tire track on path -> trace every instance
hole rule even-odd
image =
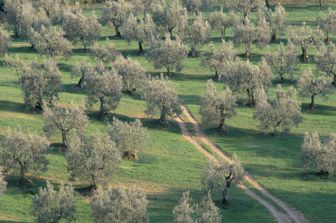
[[[302,213],[291,207],[286,203],[273,195],[259,184],[256,180],[246,173],[245,180],[257,190],[261,195],[257,194],[253,191],[248,188],[243,184],[239,184],[238,187],[251,197],[268,209],[278,223],[289,223],[293,222],[298,223],[307,223],[309,222]],[[187,131],[186,122],[179,117],[175,117],[175,121],[179,124],[182,132],[182,136],[190,143],[200,152],[210,160],[214,161],[218,161],[217,157],[212,154],[205,149],[199,142],[200,141],[206,145],[210,148],[212,152],[222,159],[228,162],[232,162],[231,158],[224,153],[221,149],[211,142],[201,130],[198,123],[186,108],[187,107],[182,106],[182,113],[187,120],[187,122],[191,123],[196,136],[192,136],[188,130]],[[270,203],[269,200],[271,200],[274,204]]]

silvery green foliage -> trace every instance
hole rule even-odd
[[[2,172],[0,172],[0,196],[4,193],[6,189],[7,183],[5,180],[5,178]],[[2,171],[1,168],[0,171]]]
[[[238,25],[236,27],[234,35],[234,42],[236,46],[239,46],[243,44],[245,49],[245,56],[248,57],[250,56],[251,50],[251,46],[253,42],[257,40],[258,36],[257,28],[252,22],[252,21],[247,18],[245,18],[243,23],[241,23]]]
[[[257,46],[261,48],[267,46],[271,39],[271,31],[269,22],[267,20],[264,10],[258,10],[256,28],[256,42]]]
[[[24,103],[28,106],[32,108],[37,108],[42,109],[45,103],[45,102],[50,103],[58,97],[58,93],[62,82],[60,72],[55,61],[49,60],[41,64],[33,62],[29,65],[23,65],[20,69],[20,75],[19,82],[24,95]]]
[[[101,14],[100,20],[101,24],[106,25],[114,26],[116,34],[116,36],[121,36],[120,32],[120,28],[127,19],[129,15],[133,12],[134,8],[134,6],[131,1],[124,0],[120,0],[118,1],[108,1],[102,11],[102,16]]]
[[[48,55],[53,58],[57,56],[67,56],[71,54],[71,44],[68,40],[63,37],[65,33],[61,30],[52,27],[48,28],[44,26],[42,26],[40,30],[36,32],[33,30],[31,30],[30,39],[30,41],[36,50],[39,54],[44,54]]]
[[[166,5],[163,11],[163,12],[160,23],[170,34],[170,38],[173,38],[173,31],[182,26],[184,22],[188,20],[188,14],[187,9],[182,6],[180,1],[178,0],[173,0],[166,4]]]
[[[319,174],[330,176],[333,176],[336,172],[336,134],[332,133],[322,144],[317,133],[317,132],[310,134],[307,131],[304,136],[303,144],[302,142],[301,147],[301,160],[306,172],[313,171]]]
[[[221,12],[211,12],[208,19],[211,26],[213,30],[219,30],[221,34],[221,37],[224,41],[227,28],[232,27],[239,23],[240,19],[238,14],[232,11],[228,12],[230,13],[226,13],[219,11]]]
[[[67,38],[71,41],[75,43],[79,43],[83,44],[84,50],[87,50],[88,47],[93,45],[100,37],[100,25],[95,15],[85,16],[80,12],[81,13],[75,13],[77,14],[70,12],[66,13],[62,27],[64,31]]]
[[[334,44],[332,43],[330,43],[327,45],[322,44],[322,45],[318,50],[315,56],[316,61],[318,69],[324,72],[328,75],[333,76],[333,85],[336,86],[336,48]]]
[[[46,188],[39,188],[39,192],[34,196],[32,205],[33,213],[36,219],[36,223],[47,223],[51,222],[55,223],[59,222],[63,219],[69,222],[73,221],[75,217],[75,213],[76,209],[75,204],[75,193],[73,188],[71,185],[67,186],[61,185],[59,190],[55,190],[51,183],[47,182]]]
[[[144,52],[143,47],[144,42],[149,42],[153,40],[155,36],[156,28],[151,15],[147,14],[145,16],[143,19],[137,19],[132,13],[124,23],[121,28],[121,34],[126,41],[130,43],[133,39],[134,40],[138,41],[139,49],[139,53],[141,54]]]
[[[279,35],[281,35],[284,31],[286,27],[286,12],[284,7],[279,3],[275,8],[274,11],[270,10],[268,11],[267,15],[272,33],[272,41],[275,41]]]
[[[234,155],[230,163],[226,161],[215,162],[211,161],[204,166],[204,171],[201,179],[201,183],[203,190],[209,192],[214,195],[218,193],[222,195],[222,205],[227,205],[229,200],[229,189],[242,181],[244,176],[244,169],[235,155]]]
[[[131,94],[141,87],[146,77],[145,74],[145,69],[136,61],[134,61],[130,59],[126,59],[122,57],[119,57],[112,65],[113,67],[116,71],[122,78],[123,82],[123,90]]]
[[[85,128],[85,127],[88,122],[88,118],[84,112],[83,108],[73,103],[71,103],[69,107],[63,107],[57,104],[50,107],[45,106],[43,110],[44,130],[48,137],[50,137],[59,131],[62,137],[62,142],[64,146],[68,147],[68,140],[69,136],[75,132],[81,134]]]
[[[114,62],[117,58],[122,57],[122,54],[118,51],[116,49],[112,44],[108,44],[102,47],[101,47],[97,45],[91,48],[91,52],[93,57],[100,62],[105,63],[109,63]]]
[[[179,31],[179,35],[183,42],[185,42],[190,48],[190,56],[195,57],[196,55],[196,50],[198,46],[203,44],[207,42],[210,39],[211,35],[211,28],[209,23],[205,20],[204,20],[202,16],[195,16],[197,17],[190,21],[190,24],[187,19],[181,27]]]
[[[242,12],[245,18],[249,17],[252,10],[254,9],[263,8],[265,5],[265,1],[263,0],[226,0],[224,3],[224,5],[231,9],[236,11],[238,12]]]
[[[322,31],[318,28],[312,28],[303,24],[302,26],[296,27],[295,28],[291,27],[289,30],[289,39],[295,44],[301,47],[302,53],[302,58],[304,62],[308,62],[308,48],[315,44],[321,44],[321,42],[323,35]]]
[[[299,78],[297,84],[299,90],[299,94],[304,97],[309,97],[311,98],[310,109],[314,109],[315,107],[315,97],[317,96],[321,96],[325,98],[330,89],[331,83],[331,81],[329,77],[323,76],[314,76],[311,69],[310,69],[303,71],[303,72]]]
[[[235,115],[236,115],[235,107],[236,105],[236,98],[228,86],[225,90],[219,91],[217,90],[213,82],[214,81],[209,80],[207,84],[205,93],[202,99],[202,103],[200,109],[200,114],[202,115],[202,119],[203,123],[207,125],[215,123],[218,124],[217,131],[221,134],[227,133],[227,129],[225,125],[225,121]]]
[[[189,190],[188,192],[184,192],[177,206],[173,210],[174,223],[220,223],[222,219],[220,213],[219,208],[217,208],[212,200],[210,193],[201,200],[200,204],[192,203],[192,200],[189,195]]]
[[[147,107],[146,114],[153,115],[160,114],[160,122],[165,123],[168,117],[177,114],[181,114],[180,101],[178,95],[171,82],[165,77],[161,75],[162,77],[152,78],[145,83],[142,92],[142,96],[146,103]]]
[[[201,65],[202,65],[211,69],[215,71],[215,76],[217,79],[227,74],[224,73],[227,71],[227,67],[229,63],[233,62],[237,55],[237,51],[235,50],[233,45],[232,42],[224,42],[224,40],[221,46],[222,47],[213,47],[213,45],[210,45],[210,52],[203,53],[201,56]]]
[[[4,169],[4,170],[14,174],[19,174],[22,183],[23,183],[28,172],[35,173],[41,171],[46,171],[48,162],[46,158],[47,152],[50,144],[46,137],[39,135],[35,133],[24,133],[20,128],[15,130],[7,130],[5,133],[4,138],[1,142],[0,147],[0,164]]]
[[[11,45],[11,39],[8,33],[5,29],[4,29],[5,28],[0,26],[0,56],[2,56],[6,54],[7,52],[8,54],[8,50]]]
[[[150,49],[148,50],[146,54],[146,58],[153,63],[155,68],[157,69],[166,68],[168,75],[174,69],[178,72],[182,70],[182,65],[183,61],[187,56],[187,49],[178,37],[176,40],[171,40],[167,34],[165,40],[153,40],[151,43]]]
[[[4,3],[4,10],[6,13],[6,19],[9,25],[11,26],[16,37],[19,37],[26,36],[30,30],[31,27],[33,22],[34,16],[34,9],[31,1],[23,0],[5,0]]]
[[[188,11],[189,12],[196,12],[194,13],[199,14],[199,11],[202,6],[202,0],[183,0],[181,1],[183,5]]]
[[[145,149],[146,144],[148,139],[148,134],[147,129],[143,127],[141,121],[137,119],[133,122],[130,123],[121,121],[115,118],[114,118],[112,123],[113,124],[109,125],[108,132],[111,139],[115,143],[117,147],[123,154],[123,156],[130,160],[138,160],[138,153]]]
[[[258,128],[264,133],[268,133],[273,136],[279,133],[284,132],[289,132],[291,127],[299,125],[303,120],[301,113],[301,108],[300,104],[297,99],[296,90],[292,87],[289,88],[287,92],[279,85],[277,90],[275,100],[267,100],[267,97],[263,89],[259,89],[257,96],[258,97],[257,102],[256,110],[254,114],[254,118],[259,122]]]
[[[133,4],[134,9],[133,12],[136,13],[138,14],[136,15],[141,15],[152,14],[152,15],[162,10],[162,4],[163,6],[166,2],[163,0],[131,0],[131,1]]]
[[[219,208],[217,208],[211,197],[211,195],[209,192],[208,195],[204,197],[200,204],[197,206],[196,211],[196,223],[219,223],[223,220],[222,219]]]
[[[106,70],[101,73],[94,73],[85,77],[85,90],[88,97],[87,102],[88,107],[92,107],[95,103],[100,102],[100,116],[103,117],[111,110],[115,110],[118,106],[122,96],[122,91],[123,85],[122,78],[114,71]]]
[[[195,205],[192,204],[192,198],[191,200],[189,190],[188,192],[184,192],[178,204],[174,207],[173,212],[174,223],[196,223],[194,218],[195,214]]]
[[[227,70],[223,72],[224,74],[222,78],[234,92],[246,94],[247,104],[251,106],[255,105],[255,93],[258,88],[262,88],[266,89],[271,85],[272,73],[271,69],[268,65],[264,58],[263,58],[261,62],[257,65],[253,65],[250,61],[245,61],[238,59],[228,64],[226,67]]]
[[[106,183],[111,179],[112,175],[116,172],[117,166],[121,160],[121,156],[120,152],[116,147],[115,143],[111,141],[109,137],[96,135],[91,136],[87,137],[83,136],[81,137],[75,134],[73,134],[69,141],[69,147],[67,152],[66,157],[68,164],[71,177],[73,179],[77,178],[90,181],[90,186],[95,187],[99,184]]]
[[[297,69],[298,63],[295,46],[294,45],[290,40],[287,45],[286,47],[283,43],[280,43],[280,44],[276,50],[266,56],[267,63],[269,64],[272,69],[273,73],[274,73],[279,76],[281,82],[283,83],[285,80],[285,75],[291,74],[292,73]]]
[[[139,188],[135,186],[125,189],[124,188],[112,189],[102,190],[104,189],[99,188],[95,191],[91,202],[92,214],[95,223],[111,223],[109,222],[118,223],[147,223],[149,222],[147,210],[148,201],[144,192]]]
[[[88,77],[97,74],[102,74],[106,72],[109,72],[109,69],[106,68],[102,60],[104,59],[99,59],[98,63],[97,63],[94,65],[90,65],[89,62],[85,61],[86,62],[81,62],[74,67],[73,72],[75,76],[79,76],[80,78],[79,82],[78,82],[77,86],[82,88],[85,86],[86,82],[86,77]],[[112,56],[110,54],[110,52],[108,56]],[[102,56],[101,53],[99,57]]]
[[[317,19],[317,22],[322,31],[324,32],[325,36],[327,42],[330,42],[330,36],[336,33],[336,11],[329,8],[328,12],[327,13],[323,12],[322,11]]]

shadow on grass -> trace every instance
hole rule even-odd
[[[315,109],[310,109],[310,103],[303,103],[302,106],[302,110],[305,114],[318,115],[335,116],[336,114],[336,107],[326,105],[316,104],[315,105]]]
[[[0,100],[0,111],[18,112],[27,113],[31,113],[33,112],[29,111],[23,103],[21,103],[10,101],[4,100]]]

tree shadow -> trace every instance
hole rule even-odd
[[[60,71],[65,72],[71,73],[73,70],[73,66],[68,64],[63,63],[59,63],[57,64]]]

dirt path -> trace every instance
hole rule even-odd
[[[242,184],[238,185],[242,190],[269,210],[278,223],[289,223],[293,222],[298,223],[308,223],[308,221],[303,214],[296,210],[291,207],[283,201],[277,198],[264,188],[250,176],[251,175],[246,174],[245,179],[251,185],[261,194],[257,194]],[[215,154],[222,159],[228,162],[231,162],[231,158],[228,156],[219,148],[210,141],[201,130],[197,122],[186,108],[182,105],[183,116],[187,118],[187,122],[191,123],[196,136],[192,136],[189,132],[186,127],[186,122],[179,117],[175,118],[180,127],[182,132],[182,136],[188,141],[200,152],[210,160],[217,161],[217,157],[212,155]],[[199,140],[210,148],[213,154],[208,152],[203,146],[199,144]],[[270,203],[269,200],[271,200],[274,204]],[[273,205],[276,204],[277,206]]]

